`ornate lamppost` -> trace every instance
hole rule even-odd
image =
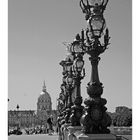
[[[66,85],[65,85],[67,97],[67,101],[66,108],[71,108],[72,104],[73,105],[72,101],[72,97],[73,83],[73,79],[72,70],[73,60],[72,60],[68,57],[72,56],[70,54],[66,59],[66,70],[67,76],[65,80]]]
[[[19,107],[18,103],[16,107],[17,111],[17,115],[18,125],[17,129],[21,128],[20,127],[20,115],[22,114],[19,114]]]
[[[72,114],[70,118],[71,124],[73,126],[80,126],[80,120],[82,116],[84,107],[80,105],[82,104],[81,88],[81,80],[84,78],[85,74],[85,69],[83,69],[84,63],[83,58],[84,52],[82,48],[83,44],[81,43],[83,43],[82,39],[79,34],[77,34],[75,40],[70,44],[70,48],[71,52],[73,52],[74,53],[76,57],[73,64],[73,77],[75,85],[75,95],[74,106],[72,106],[71,111],[72,109]],[[83,75],[81,75],[82,69],[83,71]]]
[[[61,124],[65,123],[63,122],[67,123],[69,122],[70,110],[70,108],[72,105],[71,93],[72,91],[71,92],[72,89],[70,85],[71,80],[70,82],[70,80],[72,75],[71,74],[73,73],[71,73],[73,61],[74,60],[74,56],[71,54],[69,54],[66,58],[66,59],[61,61],[60,64],[63,68],[63,73],[62,71],[63,77],[63,83],[61,85],[61,89],[63,89],[64,93],[63,95],[64,99],[63,97],[64,101],[63,99],[64,106],[62,110],[62,114],[64,114],[60,116],[62,116]],[[62,98],[61,99],[62,101]]]
[[[91,78],[89,83],[88,84],[87,88],[87,92],[89,96],[84,102],[86,106],[86,110],[85,113],[82,117],[81,122],[83,126],[83,131],[88,134],[110,133],[109,129],[106,128],[111,125],[111,119],[109,116],[106,112],[107,108],[105,106],[106,102],[107,103],[106,99],[102,98],[101,97],[101,96],[103,92],[103,86],[99,79],[98,70],[98,63],[100,59],[99,55],[105,51],[109,42],[110,37],[109,36],[109,32],[107,28],[104,34],[105,24],[105,20],[103,14],[104,11],[108,2],[108,0],[80,0],[80,6],[84,14],[85,13],[86,14],[87,26],[86,32],[85,33],[82,29],[82,36],[86,35],[86,39],[84,39],[83,46],[84,49],[87,54],[90,55],[89,59],[91,62]],[[105,43],[101,44],[100,39],[103,35],[104,37],[104,42]]]
[[[72,69],[70,69],[70,70],[67,77],[66,81],[67,85],[66,84],[68,96],[68,105],[66,109],[65,123],[70,123],[71,108],[73,106],[72,97],[72,92],[74,88],[74,81],[72,71]]]
[[[63,73],[62,71],[63,77],[63,83],[61,85],[61,90],[63,90],[65,98],[64,104],[65,103],[64,109],[66,109],[68,106],[68,95],[69,97],[67,90],[67,80],[66,80],[68,76],[72,66],[73,62],[72,63],[71,59],[66,58],[66,60],[62,60],[60,63],[60,64],[63,68]]]
[[[66,90],[66,79],[67,75],[66,64],[66,60],[62,60],[59,64],[62,66],[63,70],[62,74],[63,76],[62,81],[63,83],[61,85],[61,93],[63,92],[64,97],[65,97],[63,101],[62,97],[61,94],[60,95],[59,93],[58,105],[60,114],[59,115],[57,119],[59,132],[59,136],[61,139],[62,135],[62,130],[63,132],[62,127],[62,126],[65,122],[65,114],[66,114],[65,110],[67,106],[68,98],[68,96]]]
[[[59,114],[64,110],[65,106],[66,98],[63,87],[63,84],[61,84],[61,93],[59,94],[59,98],[57,99],[58,103],[57,109],[58,107]]]
[[[60,62],[60,65],[63,67],[63,72],[62,72],[62,75],[63,75],[62,81],[63,83],[61,84],[61,92],[63,92],[65,97],[65,100],[63,102],[64,102],[64,106],[63,109],[67,107],[68,96],[66,92],[66,77],[67,77],[67,67],[66,67],[67,65],[66,65],[66,61],[65,60],[63,60]],[[59,95],[60,96],[60,95]],[[61,97],[60,97],[61,98]]]
[[[68,123],[70,122],[69,119],[71,112],[71,106],[73,105],[72,102],[72,96],[71,98],[73,88],[72,83],[73,83],[72,80],[73,82],[72,75],[72,66],[74,58],[74,55],[70,53],[68,54],[70,55],[67,55],[66,59],[60,62],[60,64],[63,68],[63,83],[61,85],[61,90],[62,92],[60,96],[59,94],[59,100],[61,100],[63,105],[65,105],[61,108],[63,108],[61,111],[57,120],[59,129],[59,135],[60,139],[64,139],[65,135],[64,133],[67,125],[69,125]],[[62,94],[63,93],[65,94]]]

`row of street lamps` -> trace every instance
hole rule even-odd
[[[111,119],[106,112],[107,108],[104,106],[107,102],[105,98],[101,98],[103,91],[103,86],[99,79],[98,70],[98,63],[100,59],[99,55],[104,52],[109,44],[109,31],[106,27],[106,24],[103,13],[109,0],[80,0],[80,6],[87,22],[87,28],[81,31],[81,33],[76,35],[75,40],[71,43],[67,45],[69,53],[65,60],[61,61],[60,64],[63,68],[63,82],[61,85],[61,93],[59,94],[58,105],[58,109],[60,113],[58,120],[61,126],[65,123],[69,123],[73,126],[78,126],[82,125],[84,132],[89,134],[102,133],[111,133],[107,127],[111,125]],[[82,98],[80,88],[81,81],[85,76],[84,62],[83,58],[84,54],[88,54],[90,56],[89,59],[91,63],[92,70],[91,71],[91,76],[90,81],[87,85],[87,94],[90,96],[84,101],[85,109],[82,105]],[[103,37],[104,39],[104,43],[101,43],[100,39]],[[74,100],[71,99],[75,92],[75,97]]]

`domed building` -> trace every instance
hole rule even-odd
[[[37,107],[37,112],[44,111],[51,111],[52,109],[52,105],[51,98],[49,94],[46,90],[45,80],[44,83],[42,91],[40,94],[39,98],[38,96]]]
[[[52,109],[52,105],[51,98],[49,94],[46,90],[46,87],[45,82],[44,80],[44,84],[42,90],[42,91],[39,96],[38,98],[37,105],[37,116],[40,121],[41,125],[42,124],[46,123],[47,118],[51,115]]]
[[[39,96],[37,100],[37,110],[12,110],[8,111],[8,125],[12,127],[15,126],[30,127],[38,125],[46,125],[47,123],[47,119],[51,116],[53,117],[53,121],[55,125],[57,121],[57,114],[58,114],[57,110],[52,110],[52,103],[50,95],[46,90],[46,87],[45,82],[44,80],[42,91]]]

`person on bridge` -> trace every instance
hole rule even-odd
[[[52,135],[53,131],[53,119],[51,115],[47,120],[48,125],[49,129],[48,127],[49,131],[49,135]]]

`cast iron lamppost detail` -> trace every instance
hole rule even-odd
[[[71,69],[68,76],[66,80],[67,84],[68,99],[68,105],[66,111],[65,121],[66,123],[70,123],[71,108],[73,106],[72,97],[72,92],[74,88],[74,82],[72,73],[72,69]]]
[[[63,70],[62,75],[63,73],[63,78],[62,82],[63,82],[61,85],[61,94],[60,92],[58,102],[59,112],[60,112],[59,116],[57,120],[58,122],[58,126],[60,139],[63,139],[64,135],[63,134],[64,129],[63,125],[69,123],[69,119],[71,111],[72,102],[71,95],[73,87],[72,71],[70,70],[72,70],[72,66],[74,58],[74,56],[75,55],[71,54],[67,56],[66,59],[61,61],[60,64],[63,68]]]
[[[76,96],[75,94],[74,106],[72,106],[72,114],[70,118],[71,124],[73,126],[80,126],[80,120],[82,116],[84,107],[82,106],[81,106],[83,99],[82,101],[81,92],[81,81],[85,76],[85,69],[83,69],[84,64],[83,57],[84,53],[82,47],[83,46],[82,43],[83,41],[81,39],[79,34],[77,34],[75,39],[73,43],[71,43],[70,48],[70,50],[74,53],[76,57],[73,64],[73,77],[75,85],[75,90],[76,88],[75,92]],[[81,75],[82,70],[83,72]]]
[[[59,113],[58,122],[60,128],[65,122],[66,109],[68,105],[68,93],[66,91],[66,81],[67,75],[68,75],[66,62],[68,61],[65,60],[63,60],[59,63],[63,68],[62,76],[63,75],[62,81],[63,83],[61,85],[61,93],[59,95],[58,104],[60,115]],[[60,131],[59,133],[61,133]]]
[[[89,96],[84,102],[86,106],[85,110],[85,114],[83,115],[81,119],[81,123],[83,127],[83,131],[88,134],[97,134],[102,133],[100,134],[110,133],[109,129],[107,127],[111,125],[111,120],[110,116],[106,113],[107,108],[105,106],[106,102],[107,103],[106,99],[102,98],[101,97],[101,96],[103,92],[103,88],[102,84],[99,79],[98,70],[98,63],[100,59],[99,55],[105,51],[109,42],[110,37],[109,36],[109,32],[107,28],[104,34],[105,24],[105,20],[103,16],[103,13],[105,9],[108,2],[108,0],[80,0],[80,6],[82,10],[86,15],[87,25],[88,25],[85,34],[82,29],[82,33],[83,39],[86,33],[86,39],[84,39],[84,46],[83,47],[85,51],[88,55],[90,55],[89,59],[91,62],[91,68],[92,66],[91,73],[91,78],[89,83],[88,84],[87,88],[87,92]],[[104,44],[101,44],[100,40],[99,39],[104,35]]]
[[[67,55],[66,59],[60,62],[60,65],[64,66],[63,67],[63,84],[62,83],[61,88],[62,86],[63,85],[63,88],[65,92],[64,93],[64,97],[63,104],[64,102],[64,107],[62,111],[63,111],[62,113],[65,119],[65,123],[69,123],[69,119],[71,112],[71,106],[73,105],[72,100],[72,92],[74,88],[73,81],[72,68],[74,57],[74,55],[72,54],[68,54],[70,55]],[[64,124],[64,119],[63,122]]]
[[[59,113],[60,115],[62,111],[63,111],[65,107],[65,100],[66,102],[65,98],[66,100],[65,93],[65,88],[64,84],[61,84],[61,93],[59,94],[59,98],[57,99],[58,103],[57,109],[58,108]]]
[[[73,105],[72,101],[72,97],[73,83],[73,76],[72,72],[73,58],[71,54],[69,54],[66,59],[66,69],[67,77],[65,79],[66,87],[67,101],[66,108],[71,108],[72,104]]]
[[[63,59],[60,63],[60,64],[63,68],[63,73],[62,71],[63,77],[62,83],[63,82],[61,85],[61,94],[58,96],[60,96],[59,99],[60,100],[62,101],[63,105],[62,109],[59,111],[62,111],[67,107],[68,97],[66,90],[66,82],[67,72],[66,61],[64,60]]]

